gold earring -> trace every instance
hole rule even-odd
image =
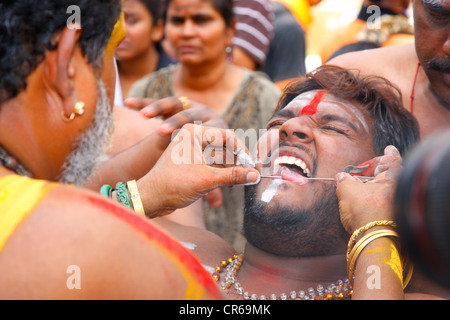
[[[70,116],[68,118],[65,114],[63,110],[62,113],[62,119],[66,122],[71,122],[77,115],[81,115],[84,113],[85,109],[85,103],[83,102],[77,102],[74,107],[74,110]]]

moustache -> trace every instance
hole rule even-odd
[[[281,142],[275,146],[270,150],[266,159],[267,164],[271,165],[270,164],[270,158],[279,151],[280,147],[295,147],[304,151],[310,154],[310,150],[306,147],[300,144],[296,144],[292,145],[286,142],[283,141]]]
[[[448,59],[435,58],[437,57],[433,58],[427,62],[427,66],[429,69],[445,73],[450,73],[450,60]]]

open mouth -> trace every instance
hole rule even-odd
[[[311,177],[311,170],[303,160],[293,156],[280,156],[274,160],[273,169],[273,175],[281,176],[283,180],[290,181],[299,185],[303,185],[309,182],[307,178]]]

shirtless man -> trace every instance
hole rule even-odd
[[[383,76],[399,87],[402,93],[403,104],[406,109],[412,112],[418,120],[422,137],[429,135],[433,131],[450,126],[450,0],[413,0],[415,34],[415,44],[388,47],[362,52],[350,53],[337,57],[327,63],[347,68],[360,70],[364,74],[371,74]]]
[[[400,154],[418,139],[418,127],[416,121],[402,107],[399,95],[394,93],[388,83],[377,78],[355,79],[349,71],[325,67],[317,70],[310,78],[287,90],[277,111],[269,122],[267,136],[261,138],[258,144],[258,161],[269,165],[260,169],[263,174],[278,176],[283,178],[263,179],[258,186],[247,187],[244,230],[247,240],[244,255],[236,255],[233,249],[221,239],[207,232],[174,224],[168,221],[160,221],[161,225],[181,240],[189,243],[193,251],[206,266],[214,267],[215,276],[230,298],[272,299],[309,298],[349,298],[351,290],[345,280],[347,273],[345,254],[350,233],[372,221],[392,220],[391,210],[387,210],[395,183],[395,178],[401,166]],[[378,238],[362,251],[357,261],[352,299],[404,299],[402,281],[384,261],[391,261],[392,238]],[[363,174],[376,175],[375,179],[363,185],[369,189],[387,186],[380,198],[369,199],[370,203],[361,214],[348,214],[347,206],[353,202],[348,198],[338,206],[335,183],[329,181],[311,180],[305,179],[336,177],[338,183],[341,176],[340,172],[346,165],[368,163],[369,169]],[[379,266],[381,274],[381,290],[369,290],[366,284],[369,276],[366,272],[367,268],[374,265]],[[325,288],[340,279],[345,283],[338,282],[339,292],[325,292]],[[418,290],[411,283],[410,292],[434,293],[438,291]]]
[[[222,298],[210,276],[195,257],[180,244],[149,221],[132,210],[95,192],[69,185],[75,181],[80,185],[89,178],[104,153],[110,138],[112,118],[110,101],[114,95],[114,50],[125,34],[117,21],[121,8],[121,0],[100,1],[96,0],[45,0],[37,2],[0,0],[0,49],[1,53],[0,111],[0,299],[183,299]],[[255,183],[260,174],[254,169],[234,166],[224,168],[213,167],[200,162],[196,165],[173,165],[171,153],[177,142],[173,141],[167,148],[152,170],[136,181],[143,209],[148,216],[157,215],[190,204],[218,185],[245,184],[251,174]],[[70,5],[77,5],[82,13],[82,24],[72,27],[66,26],[67,10]],[[183,142],[191,146],[209,142],[202,139],[202,128],[187,124],[182,129],[191,133],[191,139]],[[243,144],[237,143],[229,147],[244,149]],[[118,166],[115,173],[124,174]],[[112,198],[117,198],[117,192],[112,192]],[[225,135],[223,130],[215,129]]]

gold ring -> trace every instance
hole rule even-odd
[[[184,110],[188,109],[189,105],[189,99],[185,96],[180,96],[182,97],[178,97],[178,99],[182,104],[182,109]]]

